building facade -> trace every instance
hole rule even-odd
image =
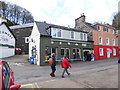
[[[9,27],[6,25],[6,22],[2,22],[1,20],[2,20],[0,17],[1,21],[0,19],[0,58],[4,58],[12,56],[16,55],[15,54],[15,38]]]
[[[75,20],[75,28],[80,29],[84,31],[88,31],[89,32],[88,35],[89,39],[94,41],[94,53],[95,59],[99,59],[108,58],[116,56],[118,56],[118,36],[115,29],[111,26],[107,24],[94,24],[94,25],[85,21],[85,15],[81,15],[80,17]]]
[[[115,29],[114,28],[107,25],[99,24],[94,25],[97,27],[97,30],[93,30],[93,35],[94,45],[95,59],[100,59],[114,57],[118,56],[118,35]]]
[[[29,50],[29,37],[32,31],[33,25],[33,23],[30,23],[26,24],[18,25],[10,26],[10,30],[11,29],[13,33],[16,38],[16,45],[15,43],[16,48],[20,48],[21,49],[23,54],[28,54]]]
[[[56,53],[56,61],[61,61],[64,55],[66,55],[68,59],[73,60],[71,61],[78,60],[80,61],[84,59],[84,53],[85,51],[89,51],[92,52],[93,50],[93,41],[88,41],[88,37],[87,36],[88,32],[77,30],[79,29],[70,28],[62,26],[50,24],[43,22],[35,22],[34,25],[30,38],[29,49],[29,59],[32,56],[34,56],[36,60],[37,65],[45,65],[44,61],[48,59],[48,58],[51,54],[52,53]]]

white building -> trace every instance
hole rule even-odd
[[[16,55],[15,54],[15,38],[12,33],[9,27],[6,25],[5,20],[4,20],[0,18],[0,58],[4,58],[12,56]]]

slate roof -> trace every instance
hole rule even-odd
[[[10,29],[18,29],[22,28],[33,27],[33,24],[35,23],[28,23],[26,24],[18,25],[10,26]]]
[[[85,23],[86,25],[91,28],[97,30],[96,26],[90,23],[86,22]]]
[[[54,28],[58,28],[67,30],[72,31],[76,31],[81,32],[88,33],[88,32],[80,30],[80,29],[71,28],[63,26],[51,24],[49,24],[45,22],[41,22],[35,21],[36,24],[41,35],[44,36],[52,36],[50,35],[49,35],[47,31],[45,31],[49,28],[53,27]]]

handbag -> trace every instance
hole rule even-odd
[[[53,62],[54,62],[52,58],[51,58],[48,60],[49,64],[53,64]]]

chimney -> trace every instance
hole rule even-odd
[[[84,13],[82,14],[81,15],[81,16],[74,21],[85,22],[85,17]]]
[[[85,18],[84,12],[82,15],[81,13],[81,16],[79,18],[75,19],[75,28],[79,28],[78,29],[82,27],[81,24],[81,23],[86,21]]]

